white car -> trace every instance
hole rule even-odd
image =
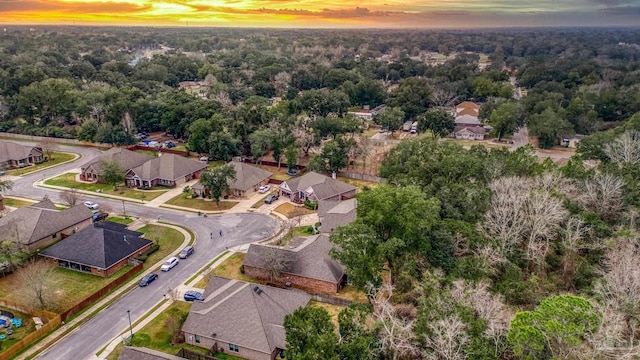
[[[259,188],[259,193],[263,194],[264,193],[268,192],[270,188],[270,186],[268,185],[264,185]]]
[[[96,203],[92,201],[85,201],[84,204],[87,207],[92,210],[94,210],[98,209],[99,205]]]
[[[169,260],[164,263],[163,264],[161,267],[161,271],[165,271],[165,272],[170,270],[178,264],[179,262],[178,258],[174,257],[171,257]]]

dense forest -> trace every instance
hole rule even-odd
[[[8,29],[0,35],[0,89],[3,103],[0,130],[119,144],[134,143],[136,132],[164,131],[186,140],[189,149],[225,161],[238,154],[258,160],[269,152],[276,161],[289,160],[317,149],[310,168],[329,173],[344,168],[360,144],[353,138],[367,126],[347,113],[356,108],[386,104],[388,109],[374,120],[384,127],[397,130],[404,120],[420,120],[420,131],[446,137],[448,108],[467,99],[483,104],[480,115],[497,138],[508,137],[525,125],[543,148],[556,145],[561,137],[583,134],[575,156],[563,166],[539,159],[530,145],[514,150],[460,145],[426,136],[402,142],[389,151],[377,173],[389,182],[358,193],[358,220],[332,233],[333,255],[345,265],[351,286],[367,294],[368,301],[341,311],[336,329],[327,311],[313,307],[300,309],[286,319],[288,359],[631,359],[640,357],[640,241],[637,233],[640,204],[640,29],[521,29],[473,31],[403,31],[69,28]],[[179,83],[199,81],[196,94]],[[526,89],[526,96],[517,96],[516,87]]]

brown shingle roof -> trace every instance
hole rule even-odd
[[[154,157],[140,165],[132,168],[128,168],[143,180],[150,181],[157,179],[162,179],[175,181],[180,178],[207,168],[207,165],[202,162],[193,160],[175,154],[165,153],[158,157]]]
[[[296,177],[282,183],[287,185],[292,191],[297,191],[302,192],[311,191],[318,200],[323,200],[348,192],[355,190],[355,186],[339,181],[327,176],[313,172],[310,172],[300,177]]]
[[[100,156],[94,159],[93,159],[81,166],[82,171],[91,166],[99,175],[101,170],[101,162],[106,161],[116,161],[123,170],[125,171],[143,164],[147,161],[154,159],[155,157],[147,154],[139,153],[126,149],[114,147],[106,151]]]
[[[273,173],[263,169],[247,164],[240,162],[233,161],[227,164],[230,165],[235,169],[236,174],[235,178],[237,179],[233,183],[229,185],[230,189],[235,189],[244,191],[248,190],[252,188],[263,181],[269,178]]]
[[[29,157],[31,151],[35,148],[41,152],[42,150],[40,147],[31,145],[24,145],[4,140],[0,140],[0,162],[3,162],[13,160],[21,160]]]
[[[196,334],[208,338],[213,338],[264,353],[269,354],[276,348],[284,349],[284,317],[299,308],[307,305],[312,298],[305,293],[248,283],[236,280],[212,277],[204,293],[205,301],[193,303],[188,317],[183,325],[182,330],[189,334]]]
[[[323,201],[319,202],[318,213],[321,222],[321,226],[320,230],[324,233],[331,232],[340,226],[344,226],[356,220],[357,212],[357,199],[351,199],[343,201],[335,202],[333,201],[329,202]],[[319,210],[325,208],[321,211]]]

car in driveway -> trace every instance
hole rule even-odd
[[[187,246],[180,252],[179,257],[181,259],[185,259],[194,253],[194,248],[191,246]]]
[[[155,281],[158,277],[159,276],[155,273],[149,273],[142,278],[139,284],[140,287],[144,287],[148,286],[151,282]]]
[[[279,199],[279,194],[276,193],[276,194],[269,195],[265,200],[266,205],[267,204],[270,204],[274,202]]]
[[[85,200],[84,205],[90,209],[94,210],[98,209],[99,205],[96,203],[92,201],[86,201]]]
[[[179,262],[178,258],[174,257],[172,257],[164,263],[163,264],[161,267],[161,271],[165,271],[165,272],[170,270],[178,264]]]
[[[94,222],[96,222],[101,221],[105,219],[109,216],[109,214],[105,212],[96,211],[93,213],[92,220]]]
[[[268,185],[263,185],[262,187],[261,185],[258,192],[262,194],[268,192],[270,188],[270,186]]]
[[[184,295],[184,300],[188,302],[195,301],[204,301],[204,297],[202,293],[194,290],[188,290]]]

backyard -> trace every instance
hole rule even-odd
[[[37,171],[60,164],[67,161],[73,160],[76,156],[75,154],[69,153],[54,152],[52,155],[52,159],[41,163],[26,167],[17,169],[9,170],[7,172],[8,175],[19,176],[29,173]]]
[[[316,210],[311,210],[303,206],[296,206],[293,204],[288,202],[278,206],[274,211],[284,215],[288,218],[292,218],[304,215],[313,214],[317,212]]]
[[[238,203],[237,201],[220,201],[219,206],[215,201],[202,199],[203,198],[191,198],[191,195],[184,193],[173,198],[166,202],[166,204],[188,208],[196,210],[209,211],[224,211],[230,209]]]
[[[109,184],[76,182],[76,173],[66,173],[54,178],[46,180],[44,184],[69,188],[75,188],[81,190],[119,196],[139,200],[152,200],[168,191],[166,188],[155,188],[150,191],[144,191],[136,189],[126,188],[120,188],[114,192],[113,186]]]
[[[4,340],[0,342],[0,353],[4,350],[9,348],[22,339],[26,336],[35,331],[35,323],[31,320],[31,316],[10,308],[0,307],[0,310],[11,312],[16,319],[23,319],[22,326],[18,328],[14,326],[13,328],[13,334],[9,336]],[[0,334],[5,334],[4,330]]]
[[[155,266],[157,263],[180,247],[184,241],[184,236],[179,231],[163,226],[148,224],[139,229],[135,230],[145,234],[145,238],[154,241],[159,245],[159,249],[155,252],[148,256],[147,260],[144,263],[144,269]]]

